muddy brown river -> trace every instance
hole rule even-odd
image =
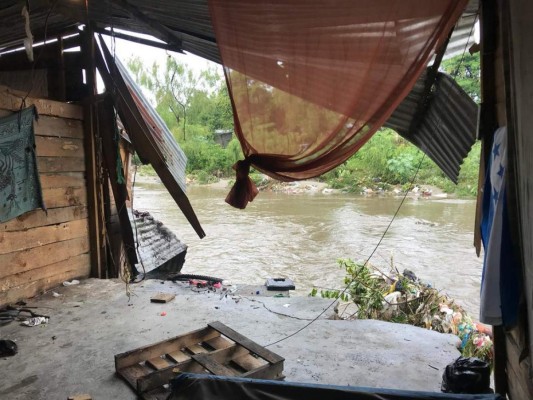
[[[199,239],[161,183],[138,183],[135,187],[134,209],[149,210],[189,246],[186,261],[182,272],[217,276],[238,283],[262,284],[267,277],[289,277],[295,282],[298,294],[307,295],[314,285],[326,288],[342,288],[343,271],[338,267],[336,260],[343,257],[364,261],[375,247],[402,199],[394,196],[368,197],[350,194],[287,194],[263,192],[244,210],[233,209],[223,201],[228,190],[199,186],[188,187],[188,195],[207,235],[204,239]],[[423,280],[444,291],[457,300],[475,319],[479,309],[479,287],[483,260],[477,257],[472,245],[475,207],[474,200],[407,198],[384,240],[370,262],[386,270],[392,257],[395,266],[401,271],[407,268],[415,272]]]

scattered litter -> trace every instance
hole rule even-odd
[[[268,278],[265,284],[268,290],[282,291],[295,290],[295,286],[293,281],[291,279],[285,278]]]
[[[260,295],[260,291],[258,289],[256,292],[256,295]]]
[[[54,291],[52,293],[53,297],[60,297],[63,295]]]
[[[291,304],[287,303],[282,306],[286,308],[290,307]]]
[[[219,282],[214,283],[212,286],[214,287],[212,288],[218,289],[222,288],[222,284]]]
[[[1,340],[0,341],[0,357],[13,356],[18,352],[18,347],[16,343],[11,340],[3,339]]]
[[[154,303],[166,303],[171,301],[175,298],[175,294],[167,293],[158,293],[150,298],[150,301]]]
[[[490,386],[490,379],[491,369],[489,363],[474,357],[464,358],[466,357],[460,357],[452,363],[446,366],[445,372],[443,374],[443,379],[441,388],[442,392],[448,393],[467,394],[492,393]]]
[[[73,279],[75,280],[73,280],[69,282],[70,281],[65,281],[63,282],[63,286],[67,286],[76,285],[80,284],[80,282],[81,281]]]
[[[160,314],[160,316],[165,316],[168,314],[164,311],[163,310]]]
[[[47,324],[48,322],[48,318],[44,317],[34,317],[27,319],[28,320],[22,322],[21,325],[27,326],[31,327],[36,326],[43,324]]]

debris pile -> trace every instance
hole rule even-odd
[[[446,295],[419,279],[412,271],[406,270],[401,274],[393,265],[387,274],[367,263],[357,263],[348,259],[341,259],[338,264],[346,271],[345,283],[347,287],[345,291],[333,290],[321,291],[320,296],[330,298],[338,298],[343,301],[355,304],[355,310],[347,314],[348,307],[341,305],[337,307],[340,319],[374,319],[408,324],[444,333],[456,334],[461,340],[460,349],[463,356],[468,357],[476,357],[488,362],[492,362],[493,346],[490,329],[482,324],[474,323],[463,308]],[[315,288],[311,293],[313,297],[320,292]]]

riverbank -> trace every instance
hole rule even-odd
[[[135,393],[115,375],[113,355],[204,327],[208,323],[218,320],[263,346],[286,337],[301,328],[330,304],[330,300],[305,297],[278,298],[249,295],[225,297],[209,292],[194,292],[187,286],[166,281],[149,280],[133,286],[131,300],[126,296],[124,283],[118,280],[87,279],[74,286],[56,288],[57,298],[51,292],[29,300],[28,305],[50,316],[48,324],[31,328],[23,327],[14,322],[1,328],[2,338],[14,340],[18,346],[18,355],[0,360],[0,367],[4,372],[0,378],[0,396],[11,399],[63,399],[75,393],[88,393],[95,399],[136,399]],[[398,389],[439,392],[442,374],[446,365],[459,356],[456,337],[406,325],[367,320],[347,321],[332,319],[333,307],[315,322],[295,336],[268,348],[285,358],[284,371],[287,381],[357,386],[394,388]],[[165,304],[150,303],[150,296],[160,292],[175,294],[175,299]]]
[[[312,179],[308,180],[291,182],[280,182],[263,175],[261,180],[257,180],[256,184],[259,190],[265,192],[292,194],[337,194],[348,193],[345,189],[332,189],[327,182]],[[431,199],[456,198],[456,195],[445,193],[442,189],[432,185],[415,185],[415,187],[408,192],[409,196]],[[382,195],[401,196],[405,194],[404,188],[400,185],[380,185],[378,183],[370,187],[362,187],[358,193],[367,196],[378,196]],[[219,190],[230,190],[234,180],[227,178],[219,178],[216,182],[206,183],[201,183],[197,180],[188,176],[187,181],[187,186],[199,186]],[[161,183],[159,177],[146,174],[137,174],[136,181],[140,183],[157,184]]]

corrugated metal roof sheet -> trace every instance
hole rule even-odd
[[[138,253],[139,259],[142,263],[146,277],[166,279],[169,274],[180,272],[185,260],[187,250],[187,246],[178,239],[174,233],[164,226],[164,224],[156,219],[148,212],[140,212],[135,209],[130,217],[136,231],[136,247],[138,244]]]
[[[470,0],[464,12],[455,27],[449,42],[443,59],[447,59],[462,54],[466,50],[474,43],[474,25],[478,19],[479,5],[479,0]]]
[[[453,182],[457,184],[460,166],[470,150],[476,139],[477,126],[478,106],[461,88],[452,77],[438,72],[434,89],[427,98],[425,112],[419,116],[415,115],[418,109],[418,105],[424,100],[424,91],[426,76],[425,72],[419,79],[409,94],[386,122],[385,126],[395,130],[402,136],[417,146],[429,156]],[[417,122],[414,118],[420,118]]]
[[[65,31],[91,20],[100,31],[110,27],[143,34],[149,34],[169,44],[174,51],[186,51],[220,64],[220,57],[210,17],[207,0],[129,0],[125,1],[97,0],[75,2],[68,0],[29,0],[30,8],[30,26],[36,41],[43,39],[46,32],[48,38],[52,38]],[[22,7],[26,4],[26,0],[3,0],[0,6],[0,41],[0,47],[21,45],[25,36],[24,21],[21,15]],[[472,27],[476,19],[480,0],[471,0],[457,24],[448,46],[447,58],[461,53],[469,37],[473,32]]]
[[[167,43],[172,50],[189,52],[212,61],[220,63],[220,57],[211,22],[207,0],[120,0],[92,0],[88,3],[63,0],[30,0],[31,27],[36,40],[42,39],[46,30],[48,37],[52,37],[90,19],[99,31],[112,27],[138,33],[149,34]],[[417,131],[413,133],[407,132],[417,108],[417,104],[424,99],[423,90],[425,78],[421,77],[416,86],[387,122],[387,126],[393,127],[402,135],[427,152],[452,180],[456,181],[460,162],[457,158],[468,153],[467,148],[472,144],[476,128],[472,129],[475,104],[456,91],[457,87],[447,78],[440,76],[429,110],[430,115],[425,116]],[[25,36],[23,20],[19,13],[26,1],[18,0],[4,0],[0,6],[0,18],[3,22],[0,26],[0,46],[21,44]],[[467,48],[467,43],[472,43],[473,25],[477,18],[479,0],[470,0],[450,39],[445,59],[460,54]],[[469,110],[468,116],[451,112],[453,107],[463,110]]]

